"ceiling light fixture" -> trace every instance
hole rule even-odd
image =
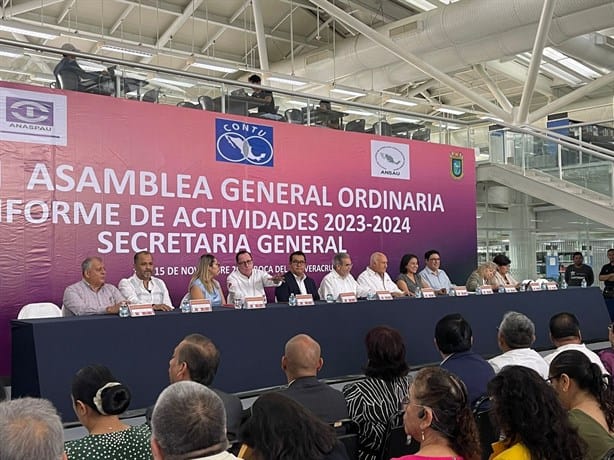
[[[0,47],[0,56],[14,58],[22,57],[24,55],[23,52],[19,51],[15,48],[9,47]]]
[[[353,88],[341,86],[334,83],[330,91],[330,92],[345,95],[347,96],[358,97],[366,96],[367,93]]]
[[[233,73],[239,70],[237,66],[233,66],[233,64],[229,62],[228,63],[221,61],[213,61],[198,59],[193,59],[192,62],[188,61],[188,64],[193,67],[203,68],[209,70],[226,73]]]
[[[447,108],[440,107],[440,108],[435,109],[440,112],[455,115],[461,115],[466,113],[466,112],[459,110]]]
[[[180,87],[190,88],[194,86],[194,85],[195,84],[186,82],[173,80],[164,78],[163,78],[156,77],[149,80],[150,82],[159,83],[175,86]]]
[[[427,0],[405,0],[405,2],[411,5],[419,8],[426,11],[428,11],[438,8]]]
[[[417,103],[411,101],[393,98],[386,100],[386,103],[391,103],[406,106],[410,107],[418,105]]]
[[[121,54],[127,54],[136,56],[141,57],[153,57],[153,52],[148,51],[146,48],[139,46],[134,47],[129,45],[118,43],[103,42],[99,42],[99,49]]]
[[[270,76],[266,78],[268,81],[272,81],[278,83],[286,84],[296,86],[303,86],[307,84],[307,82],[294,76]]]
[[[52,39],[57,38],[59,34],[50,31],[46,29],[17,22],[10,20],[0,19],[0,31],[21,34],[37,38],[48,39]]]

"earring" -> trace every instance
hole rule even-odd
[[[425,431],[421,430],[421,440],[423,443],[425,439],[424,432]]]

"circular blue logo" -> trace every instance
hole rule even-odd
[[[219,137],[217,141],[217,151],[225,160],[236,163],[243,162],[247,162],[256,165],[264,165],[271,161],[273,154],[273,147],[267,139],[257,136],[251,136],[246,138],[241,134],[234,132],[226,132]]]

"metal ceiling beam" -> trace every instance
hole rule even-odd
[[[499,62],[501,61],[490,61],[485,64],[485,69],[491,68],[498,72],[502,73],[511,79],[523,84],[526,78],[526,67],[513,61]],[[536,84],[536,91],[548,97],[554,97],[554,94],[551,89],[552,84],[552,80],[539,74]]]
[[[65,4],[63,9],[62,11],[56,20],[56,23],[59,24],[61,23],[71,10],[76,0],[65,0]]]
[[[262,5],[260,0],[252,0],[252,7],[257,41],[259,64],[260,62],[260,68],[264,71],[269,71],[269,63],[263,19],[262,14]]]
[[[157,41],[155,46],[157,48],[165,46],[171,38],[185,23],[195,12],[198,7],[202,4],[203,0],[191,0],[189,4],[184,8],[181,15],[176,17],[172,24],[164,31]]]
[[[489,74],[487,73],[482,64],[476,64],[474,67],[475,71],[481,76],[484,81],[486,85],[492,94],[503,109],[511,113],[513,106]]]
[[[9,0],[9,4],[8,8],[5,1],[5,9],[4,13],[7,18],[12,17],[29,12],[35,10],[39,9],[62,2],[63,0],[32,0],[16,5],[10,6],[11,2]]]
[[[209,48],[215,44],[215,43],[228,28],[220,28],[207,42],[201,49],[201,53],[206,53]],[[246,0],[241,7],[237,9],[229,19],[229,23],[233,24],[251,3],[251,0]]]
[[[133,10],[136,6],[137,5],[128,5],[120,15],[115,22],[111,27],[109,30],[109,35],[110,35],[114,34],[116,30],[120,27],[123,22]]]
[[[553,17],[554,9],[556,4],[556,0],[545,0],[542,9],[532,52],[532,56],[519,107],[516,113],[516,122],[520,123],[524,123],[528,115],[530,102],[535,88],[537,77],[540,69],[543,52],[548,36]]]
[[[510,120],[510,115],[498,106],[487,99],[469,89],[459,82],[433,66],[419,58],[414,54],[402,48],[396,43],[387,37],[367,26],[335,6],[329,3],[325,0],[309,0],[313,3],[317,5],[341,21],[352,27],[362,34],[367,38],[409,64],[435,79],[450,87],[487,111],[505,120]]]

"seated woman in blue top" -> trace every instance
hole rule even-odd
[[[226,303],[226,301],[220,284],[215,278],[220,272],[220,265],[214,255],[206,254],[201,257],[196,271],[192,277],[189,288],[189,300],[205,299],[209,299],[212,306],[220,306]]]

